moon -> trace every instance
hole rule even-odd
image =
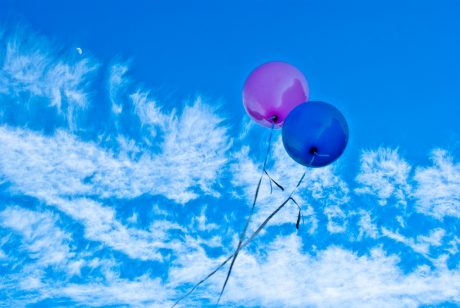
[[[77,47],[76,50],[79,55],[82,55],[83,51],[81,48]]]

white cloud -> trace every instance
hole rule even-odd
[[[445,301],[460,302],[460,269],[449,270],[445,269],[433,270],[423,266],[408,274],[403,274],[398,265],[399,257],[386,255],[380,248],[373,249],[369,255],[359,256],[345,249],[331,246],[312,255],[302,252],[302,239],[295,235],[280,237],[258,254],[242,252],[236,264],[223,299],[223,304],[233,305],[275,307],[335,306],[364,307],[415,307],[421,304],[433,304]],[[207,259],[202,253],[183,258],[183,266],[180,271],[174,272],[180,267],[174,267],[169,277],[175,281],[184,276],[184,281],[197,281],[216,260],[202,261]],[[215,300],[224,277],[220,273],[206,283],[199,293],[189,300],[195,301],[200,297]],[[184,301],[184,306],[191,303]]]
[[[203,113],[201,102],[187,108],[182,116],[174,121],[177,125],[177,130],[169,132],[175,136],[163,147],[164,151],[156,156],[146,153],[137,160],[126,157],[118,157],[94,143],[81,141],[73,135],[59,130],[54,136],[46,137],[28,130],[0,127],[0,150],[3,154],[0,158],[0,172],[12,185],[11,190],[32,196],[58,208],[84,225],[86,238],[102,242],[133,257],[144,259],[162,259],[156,249],[165,247],[156,240],[157,236],[144,231],[126,227],[117,220],[115,210],[90,199],[94,196],[101,198],[133,198],[143,194],[162,195],[175,201],[184,203],[199,196],[195,189],[200,189],[202,193],[215,194],[212,185],[219,176],[226,161],[224,154],[226,143],[225,130],[214,127],[195,130],[191,128]],[[205,126],[214,124],[207,122]],[[211,129],[213,133],[205,133]]]
[[[327,230],[331,233],[342,233],[346,231],[347,229],[347,225],[346,214],[337,206],[327,206],[324,210],[324,212],[328,219],[327,228]]]
[[[131,280],[121,279],[114,279],[106,283],[99,283],[95,282],[86,284],[69,284],[62,287],[50,291],[55,297],[66,297],[71,299],[76,302],[86,306],[126,305],[138,307],[144,306],[155,307],[167,307],[172,305],[171,297],[174,291],[166,289],[159,279],[151,279],[145,276]]]
[[[115,250],[120,251],[132,258],[144,260],[163,260],[162,254],[158,252],[160,248],[171,249],[178,245],[178,241],[170,238],[167,233],[170,229],[179,228],[173,225],[167,227],[163,225],[161,228],[154,228],[151,232],[125,226],[116,217],[116,213],[114,209],[110,207],[104,206],[97,202],[87,199],[67,199],[50,197],[46,199],[48,204],[56,207],[61,211],[68,215],[73,219],[79,222],[84,226],[85,236],[87,239],[101,242]]]
[[[14,188],[32,196],[41,197],[52,195],[79,196],[84,195],[96,195],[103,198],[133,198],[143,194],[160,195],[181,203],[185,203],[198,197],[197,189],[207,194],[216,195],[216,191],[212,188],[226,162],[225,152],[228,148],[228,140],[225,129],[218,127],[220,120],[212,117],[208,110],[198,101],[195,105],[186,108],[180,118],[175,119],[160,153],[156,155],[145,152],[137,159],[116,155],[92,142],[85,142],[73,135],[59,130],[54,136],[46,137],[28,130],[0,127],[0,149],[3,154],[0,158],[0,171],[5,179],[14,184]],[[200,124],[200,117],[208,117],[208,121]]]
[[[64,57],[58,55],[59,51],[43,39],[28,31],[19,30],[9,36],[0,37],[1,41],[6,47],[4,55],[0,60],[0,93],[13,100],[17,112],[27,110],[31,103],[39,104],[38,99],[45,99],[45,105],[53,107],[66,118],[69,127],[73,128],[76,112],[87,106],[89,101],[88,86],[89,79],[99,66],[93,59],[82,57],[75,58],[70,56]]]
[[[137,224],[138,222],[138,214],[134,212],[133,213],[128,219],[127,217],[127,221],[133,224]]]
[[[445,150],[437,149],[432,152],[431,158],[434,166],[422,168],[417,168],[415,174],[414,178],[417,183],[417,186],[414,195],[417,201],[416,206],[417,210],[424,214],[432,216],[438,219],[441,219],[446,216],[452,216],[460,219],[460,164],[454,162],[452,157]]]
[[[460,239],[458,236],[454,236],[448,243],[447,248],[446,246],[446,251],[447,251],[452,255],[453,255],[457,254],[460,250]]]
[[[181,284],[192,283],[196,283],[213,270],[219,264],[224,261],[223,257],[217,258],[210,258],[206,253],[205,249],[198,245],[190,245],[186,253],[177,254],[177,258],[169,268],[168,278],[173,286],[180,286]],[[217,277],[223,277],[223,271],[220,271],[212,281],[223,281]],[[191,243],[196,244],[196,241]]]
[[[360,186],[354,190],[358,194],[365,194],[377,197],[380,205],[386,205],[389,199],[394,197],[398,204],[406,205],[408,197],[412,188],[408,182],[411,169],[410,165],[400,157],[398,150],[380,147],[376,150],[368,151],[364,151],[361,156],[361,164],[360,171],[356,179]]]
[[[431,256],[430,255],[430,248],[439,246],[442,244],[442,240],[446,233],[445,229],[437,228],[430,231],[429,235],[419,235],[414,239],[406,237],[396,232],[394,232],[384,227],[381,230],[383,236],[385,236],[403,244],[411,248],[415,251],[427,257]]]
[[[114,115],[120,114],[123,110],[123,100],[125,99],[125,95],[124,91],[128,86],[132,82],[126,75],[128,71],[128,64],[117,63],[110,66],[109,73],[109,77],[107,83],[107,88],[109,97],[112,107],[112,111]]]
[[[203,206],[201,210],[200,215],[192,218],[192,229],[195,229],[199,231],[204,231],[209,232],[220,228],[217,224],[209,222],[207,218],[206,213],[207,206]]]
[[[92,143],[83,143],[70,134],[60,131],[53,137],[46,137],[28,130],[20,129],[13,129],[3,126],[0,130],[0,146],[2,154],[0,158],[0,172],[6,180],[14,184],[15,188],[23,193],[38,197],[53,195],[79,195],[91,192],[91,185],[85,183],[85,178],[90,176],[98,167],[94,164],[100,161],[110,163],[110,158],[105,152],[101,151]]]
[[[168,127],[164,137],[164,142],[162,146],[161,167],[162,181],[170,192],[167,196],[182,204],[198,196],[190,190],[185,191],[183,187],[198,186],[202,192],[216,196],[220,195],[217,191],[212,189],[212,183],[219,179],[225,170],[225,165],[228,161],[227,154],[232,142],[227,135],[227,130],[222,124],[223,119],[216,115],[211,107],[203,103],[200,97],[193,104],[185,107],[180,117],[174,118]]]
[[[58,266],[65,266],[75,255],[69,246],[71,239],[71,234],[62,230],[57,225],[57,219],[55,215],[50,212],[35,212],[16,206],[9,206],[0,212],[0,224],[3,228],[7,228],[21,235],[22,247],[28,252],[30,257],[35,260],[41,266],[47,266],[51,265]]]
[[[108,260],[99,260],[95,259],[88,265],[96,267],[100,267],[105,270],[104,277],[99,277],[87,282],[81,283],[76,283],[63,280],[54,280],[44,279],[44,272],[33,268],[29,268],[18,274],[5,276],[0,277],[0,287],[2,287],[2,295],[7,295],[6,298],[2,298],[4,304],[8,306],[24,306],[30,304],[37,304],[44,300],[50,300],[55,304],[62,303],[64,299],[70,300],[74,303],[87,306],[126,305],[137,307],[149,306],[150,307],[163,307],[173,305],[171,300],[175,295],[175,291],[171,289],[157,278],[153,279],[145,275],[130,279],[124,279],[119,277],[118,273],[114,272],[109,269],[104,269]],[[57,299],[59,300],[55,302],[51,300]]]
[[[158,106],[157,102],[151,99],[149,93],[138,89],[137,91],[129,95],[129,99],[130,98],[134,107],[134,111],[139,118],[140,122],[144,125],[149,127],[151,131],[149,132],[154,133],[158,127],[164,130],[171,124],[170,122],[173,117],[167,116]],[[153,134],[151,137],[155,137],[157,135]]]
[[[360,210],[358,214],[360,216],[358,224],[359,228],[359,231],[358,240],[362,239],[365,236],[372,238],[377,238],[379,234],[378,231],[376,224],[374,223],[370,213],[369,212],[364,210]]]

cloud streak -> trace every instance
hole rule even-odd
[[[435,149],[432,153],[431,158],[434,166],[429,167],[422,167],[417,169],[414,177],[417,185],[414,195],[417,201],[417,209],[422,213],[441,219],[446,216],[450,216],[460,218],[460,164],[454,162],[453,157],[450,156],[447,151],[440,149]]]
[[[88,106],[90,98],[89,89],[89,83],[100,64],[88,57],[72,57],[70,53],[64,57],[44,39],[28,31],[19,29],[11,34],[0,36],[0,45],[4,46],[4,52],[0,58],[0,94],[3,100],[10,102],[10,108],[4,110],[4,116],[19,112],[26,112],[29,117],[33,117],[33,113],[40,107],[50,110],[54,110],[59,114],[63,115],[69,127],[74,128],[76,124],[75,119],[76,113]],[[26,123],[31,119],[23,118],[20,120]]]

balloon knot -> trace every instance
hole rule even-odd
[[[278,116],[274,115],[271,117],[271,120],[274,122],[272,123],[276,123],[278,120]]]
[[[314,155],[318,154],[318,148],[314,146],[312,146],[309,151],[310,154]]]

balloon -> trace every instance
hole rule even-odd
[[[338,109],[328,103],[317,101],[309,101],[311,102],[301,104],[292,110],[286,119],[282,131],[282,139],[285,148],[290,157],[300,164],[311,167],[322,167],[332,163],[340,157],[344,150],[347,144],[349,136],[349,132],[347,123],[344,117]]]
[[[296,67],[284,62],[268,62],[256,68],[249,76],[244,84],[243,93],[243,104],[248,114],[259,124],[266,127],[273,127],[278,128],[282,127],[284,120],[291,110],[298,105],[308,100],[309,92],[307,82],[303,74]]]

